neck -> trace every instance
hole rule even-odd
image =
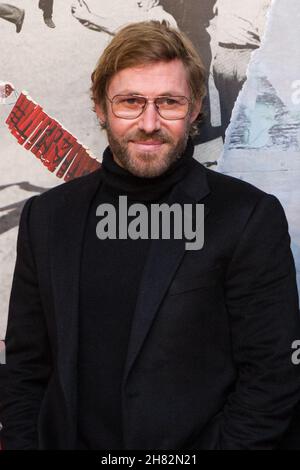
[[[102,169],[103,180],[110,192],[113,192],[116,196],[121,195],[127,195],[129,199],[137,200],[152,201],[160,199],[171,190],[173,186],[185,176],[189,168],[189,163],[193,155],[194,147],[191,139],[189,139],[185,150],[181,157],[172,164],[163,174],[156,177],[149,178],[136,176],[131,173],[122,166],[112,153],[108,146],[103,154]]]

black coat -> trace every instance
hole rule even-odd
[[[131,333],[122,386],[123,431],[126,449],[250,449],[275,447],[288,427],[296,404],[300,398],[300,366],[292,365],[292,342],[300,337],[300,325],[294,263],[290,249],[290,240],[284,211],[277,199],[244,182],[209,170],[193,160],[188,174],[172,191],[168,203],[203,203],[205,207],[205,244],[200,251],[185,251],[185,240],[153,240],[141,283]],[[76,447],[77,399],[78,302],[81,249],[89,204],[101,181],[101,169],[91,174],[62,185],[28,201],[22,213],[18,239],[17,258],[10,304],[7,337],[7,379],[2,390],[0,420],[3,425],[2,438],[5,449],[72,449]]]

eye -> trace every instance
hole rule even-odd
[[[124,96],[118,98],[117,103],[119,105],[129,107],[140,107],[144,106],[145,102],[143,98],[134,96]]]
[[[178,105],[178,99],[170,97],[159,97],[157,100],[157,104],[160,106],[172,107]]]
[[[167,98],[166,100],[166,104],[171,105],[173,105],[178,104],[178,100],[177,100],[173,98]]]
[[[127,104],[132,105],[137,103],[137,99],[136,98],[132,98],[133,97],[129,98],[124,98],[122,101],[122,102]]]

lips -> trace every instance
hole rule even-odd
[[[147,141],[133,141],[131,142],[139,145],[161,145],[164,143],[161,141],[155,141],[149,140]]]
[[[159,148],[165,143],[161,141],[149,140],[147,141],[130,141],[133,145],[142,150],[145,150],[150,151],[159,149]]]

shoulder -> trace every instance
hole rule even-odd
[[[205,168],[204,170],[206,174],[208,183],[211,191],[215,195],[226,199],[226,200],[235,198],[238,196],[244,201],[255,202],[266,195],[267,193],[250,183],[243,180],[239,178],[218,172],[218,171]]]
[[[48,227],[50,221],[53,215],[55,218],[57,214],[66,215],[71,212],[75,213],[77,209],[79,210],[82,205],[82,201],[91,199],[97,188],[101,179],[101,168],[89,174],[61,184],[46,191],[39,195],[35,195],[29,198],[26,202],[21,213],[20,227],[28,224],[38,230],[42,230]]]
[[[83,206],[91,200],[101,180],[101,168],[89,174],[61,184],[48,190],[41,194],[30,197],[26,202],[23,208],[20,219],[19,230],[22,236],[29,234],[38,243],[41,238],[46,234],[53,219],[59,217],[61,221],[68,220],[72,220],[76,213],[81,211]]]
[[[80,200],[86,194],[93,191],[94,188],[98,185],[101,178],[101,168],[87,175],[76,178],[68,182],[63,183],[46,191],[40,195],[33,197],[34,201],[34,207],[46,209],[52,207],[63,204],[67,200],[72,200],[76,205],[76,200]]]
[[[270,194],[243,180],[235,177],[220,173],[214,170],[209,169],[197,162],[205,176],[209,190],[209,192],[203,201],[206,204],[212,209],[218,219],[225,220],[234,225],[238,228],[242,229],[252,217],[259,217],[260,220],[269,220],[273,218],[279,219],[285,224],[286,219],[283,207],[279,201],[274,195]]]
[[[167,21],[170,25],[171,26],[175,28],[178,28],[177,22],[173,16],[165,10],[164,9],[161,5],[158,5],[151,8],[151,9],[147,11],[147,18],[145,19],[149,20],[153,19],[154,20]]]
[[[212,170],[206,167],[193,158],[190,163],[190,180],[200,192],[203,184],[207,185],[210,199],[217,202],[226,201],[227,203],[236,200],[246,203],[247,201],[251,204],[256,202],[267,194],[263,191],[255,186],[239,178],[224,174],[216,170]]]

